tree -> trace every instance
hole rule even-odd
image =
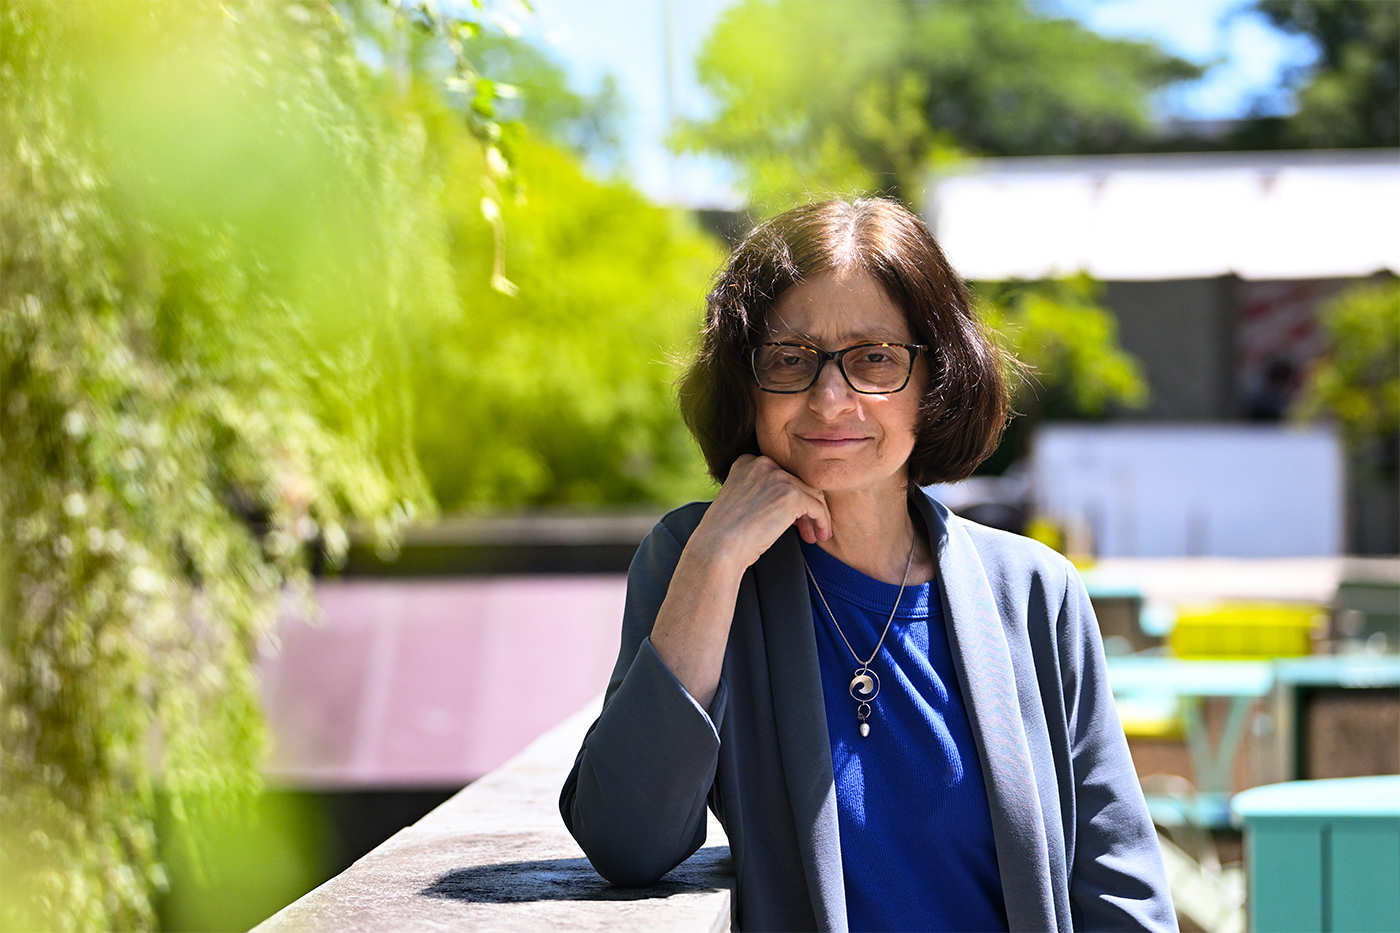
[[[885,192],[916,201],[932,163],[962,154],[1015,155],[1122,151],[1148,132],[1150,95],[1174,81],[1198,76],[1202,70],[1149,44],[1101,37],[1072,21],[1038,16],[1021,0],[998,2],[810,2],[749,0],[728,10],[704,45],[698,63],[701,82],[719,102],[715,117],[683,126],[674,140],[680,148],[712,152],[737,162],[750,197],[765,211],[822,193]]]
[[[1019,417],[1009,427],[1002,445],[979,471],[999,472],[1027,454],[1031,432],[1045,419],[1100,419],[1120,409],[1139,408],[1147,402],[1148,388],[1140,363],[1118,344],[1116,318],[1099,303],[1101,285],[1086,274],[1062,280],[975,283],[977,312],[1019,365],[1012,373],[1013,406]]]
[[[539,48],[511,36],[483,32],[466,45],[465,52],[482,71],[491,75],[498,88],[508,88],[507,95],[496,101],[495,116],[501,124],[516,123],[527,128],[534,137],[566,149],[603,169],[616,166],[621,157],[622,141],[620,128],[623,106],[616,80],[610,75],[605,76],[597,93],[588,96],[571,90],[564,69]]]
[[[582,98],[568,89],[561,69],[538,50],[510,37],[480,34],[463,44],[471,60],[511,90],[497,111],[500,133],[496,143],[510,165],[493,176],[487,169],[490,158],[460,120],[462,105],[426,82],[413,90],[412,109],[423,118],[428,156],[442,182],[436,194],[453,254],[452,282],[460,313],[415,318],[408,340],[417,453],[435,499],[448,511],[477,511],[522,506],[672,503],[702,495],[709,487],[697,450],[688,438],[674,401],[675,364],[698,329],[708,279],[722,258],[718,245],[681,212],[653,206],[625,183],[590,180],[579,157],[607,153],[616,112],[608,98]],[[508,294],[489,288],[496,235],[511,287]]]
[[[1326,417],[1338,424],[1348,445],[1355,450],[1393,438],[1400,429],[1400,283],[1393,279],[1382,282],[1365,282],[1355,285],[1328,301],[1320,311],[1320,321],[1329,341],[1327,354],[1311,369],[1296,412],[1300,418]]]
[[[1084,274],[1069,279],[1040,282],[979,283],[975,288],[979,313],[1026,370],[1013,383],[1016,410],[1040,418],[1100,418],[1118,407],[1139,407],[1147,401],[1147,385],[1139,362],[1118,346],[1116,318],[1099,304],[1101,285]]]
[[[709,487],[698,452],[685,431],[673,397],[678,359],[699,327],[707,281],[722,257],[717,243],[696,230],[690,217],[650,205],[626,184],[591,182],[572,156],[521,131],[502,139],[525,195],[503,202],[506,266],[518,289],[511,298],[484,288],[492,233],[479,212],[479,152],[460,139],[452,119],[433,123],[433,145],[446,161],[442,199],[458,262],[453,276],[461,306],[469,311],[449,322],[429,322],[413,339],[417,450],[436,498],[448,511],[570,504],[673,503],[702,495]]]
[[[367,69],[335,9],[321,2],[250,0],[240,4],[0,2],[0,672],[0,924],[9,929],[133,929],[153,926],[152,894],[164,884],[152,821],[159,792],[177,813],[210,801],[232,806],[255,791],[262,738],[251,660],[287,593],[307,591],[306,544],[316,539],[333,559],[345,550],[347,522],[367,522],[386,540],[407,517],[431,504],[414,455],[405,320],[451,319],[457,312],[445,227],[433,194],[441,182],[428,159],[422,122],[404,102],[397,74]],[[386,14],[440,30],[449,23],[407,5]],[[493,124],[477,107],[474,129],[489,138]]]
[[[1395,554],[1400,545],[1400,415],[1400,281],[1389,277],[1356,284],[1322,305],[1319,320],[1327,337],[1328,351],[1311,369],[1293,413],[1299,419],[1326,419],[1339,426],[1349,458],[1349,547],[1363,553]]]
[[[1290,117],[1255,120],[1242,134],[1240,143],[1271,147],[1331,148],[1400,146],[1400,4],[1387,0],[1261,0],[1254,7],[1280,30],[1312,39],[1318,55],[1312,66],[1296,69],[1286,77],[1285,87],[1297,94],[1298,109]]]

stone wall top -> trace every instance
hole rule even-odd
[[[410,931],[535,930],[573,931],[612,930],[716,933],[730,928],[733,879],[726,836],[711,816],[706,846],[656,885],[643,889],[618,888],[597,875],[563,825],[557,809],[558,793],[600,702],[596,702],[545,734],[516,757],[468,787],[415,824],[404,829],[340,874],[256,926],[254,933],[318,933]]]

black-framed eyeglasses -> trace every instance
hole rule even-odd
[[[814,385],[825,362],[834,359],[844,379],[853,390],[862,394],[888,394],[898,392],[907,387],[917,353],[928,349],[922,345],[887,343],[860,344],[835,351],[828,351],[796,343],[770,342],[751,347],[749,352],[752,371],[760,389],[769,393],[790,394],[805,392]]]

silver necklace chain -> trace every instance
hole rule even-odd
[[[889,631],[906,587],[915,548],[916,538],[912,538],[903,579],[897,597],[878,642],[870,657],[862,661],[843,632],[823,593],[804,555],[803,562],[808,575],[837,631],[858,665],[849,686],[850,695],[857,701],[857,717],[859,721],[859,734],[866,738],[871,730],[867,721],[871,712],[871,704],[878,695],[880,688],[879,677],[869,666],[878,654]]]

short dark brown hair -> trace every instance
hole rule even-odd
[[[768,338],[767,316],[787,289],[818,273],[863,271],[879,282],[892,302],[904,312],[915,342],[928,346],[928,378],[909,464],[909,481],[919,485],[965,479],[998,445],[1010,411],[1004,367],[1008,361],[973,312],[967,286],[950,266],[926,225],[903,206],[887,199],[871,198],[849,202],[837,199],[800,206],[769,219],[752,230],[734,250],[709,294],[701,347],[680,383],[680,405],[686,424],[698,442],[713,478],[722,483],[737,456],[759,453],[755,429],[754,382],[745,349]]]

